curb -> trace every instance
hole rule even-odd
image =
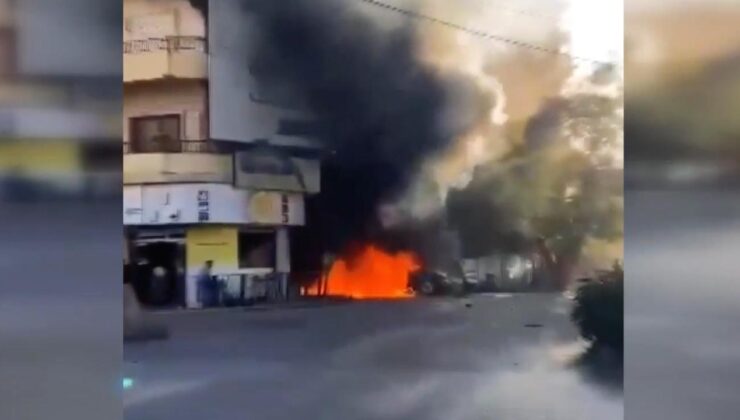
[[[338,300],[336,301],[312,302],[304,302],[292,304],[265,304],[245,306],[224,307],[202,308],[185,308],[158,310],[149,310],[150,316],[181,314],[202,314],[219,313],[242,312],[261,312],[279,310],[302,309],[324,307],[348,303],[352,300]]]

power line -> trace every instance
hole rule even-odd
[[[401,14],[413,19],[424,20],[435,23],[482,38],[491,40],[522,48],[528,49],[550,54],[565,56],[575,60],[587,62],[600,65],[617,67],[615,63],[608,62],[585,57],[577,56],[558,50],[498,35],[493,34],[480,30],[468,27],[452,22],[416,12],[393,5],[377,0],[359,0],[365,3]]]

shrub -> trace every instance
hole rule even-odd
[[[619,352],[623,352],[623,279],[624,275],[621,266],[616,265],[612,270],[600,275],[580,288],[576,295],[572,318],[578,327],[582,336],[587,340],[597,346],[605,346]]]

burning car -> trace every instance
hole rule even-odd
[[[424,270],[420,270],[410,274],[409,286],[416,294],[429,296],[434,295],[454,294],[459,293],[463,290],[463,283],[462,279],[451,276],[444,272],[439,270],[430,271]]]
[[[469,285],[460,266],[456,264],[454,264],[446,269],[420,269],[411,273],[409,277],[409,288],[419,295],[429,296],[434,295],[458,295],[470,291],[471,285]]]

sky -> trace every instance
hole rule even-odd
[[[566,9],[561,18],[561,27],[569,33],[570,37],[569,54],[576,56],[604,62],[615,62],[623,66],[624,22],[623,16],[624,4],[623,0],[568,0]],[[588,72],[593,68],[593,64],[585,61],[575,60],[576,72]]]

